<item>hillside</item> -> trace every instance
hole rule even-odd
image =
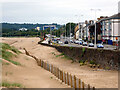
[[[43,26],[46,25],[56,25],[57,28],[60,28],[62,26],[58,24],[37,24],[39,23],[35,24],[31,24],[23,23],[25,24],[12,23],[2,23],[2,28],[5,29],[18,30],[21,28],[27,28],[29,30],[37,28],[35,27],[40,27],[41,29],[42,30],[43,30]]]

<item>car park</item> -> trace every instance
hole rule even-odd
[[[89,43],[88,46],[90,47],[94,47],[94,44],[93,43]]]
[[[97,48],[104,48],[103,44],[97,44]]]

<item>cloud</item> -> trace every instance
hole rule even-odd
[[[74,22],[78,22],[79,20],[83,21],[85,20],[94,19],[94,12],[91,12],[90,10],[91,8],[96,9],[101,9],[101,11],[99,12],[97,12],[97,17],[101,16],[110,16],[118,12],[118,0],[19,0],[3,0],[2,3],[2,9],[3,17],[2,15],[3,21],[4,22],[25,22],[42,23],[50,23],[54,22],[59,23],[64,23],[73,21]],[[85,16],[81,17],[80,16],[81,14]],[[80,17],[75,17],[75,15],[77,15]]]

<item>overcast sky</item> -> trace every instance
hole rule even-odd
[[[69,22],[75,22],[88,20],[95,19],[95,12],[90,10],[91,9],[101,9],[101,11],[97,11],[97,17],[102,16],[110,16],[115,14],[118,13],[118,4],[119,0],[19,0],[2,0],[1,2],[0,0],[1,5],[0,6],[1,7],[0,9],[2,13],[2,22],[8,22],[15,23],[13,22],[20,23],[43,23],[41,24],[48,23],[54,23],[63,24]],[[84,16],[81,16],[82,15]]]

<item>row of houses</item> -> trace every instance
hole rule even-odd
[[[78,24],[75,29],[75,39],[79,39],[79,38],[84,40],[93,42],[94,44],[95,34],[95,26],[96,28],[96,39],[98,43],[101,42],[111,42],[111,45],[114,41],[115,43],[118,39],[120,42],[120,13],[114,15],[113,16],[107,17],[101,17],[96,20],[98,21],[94,21],[92,20],[78,23]]]

